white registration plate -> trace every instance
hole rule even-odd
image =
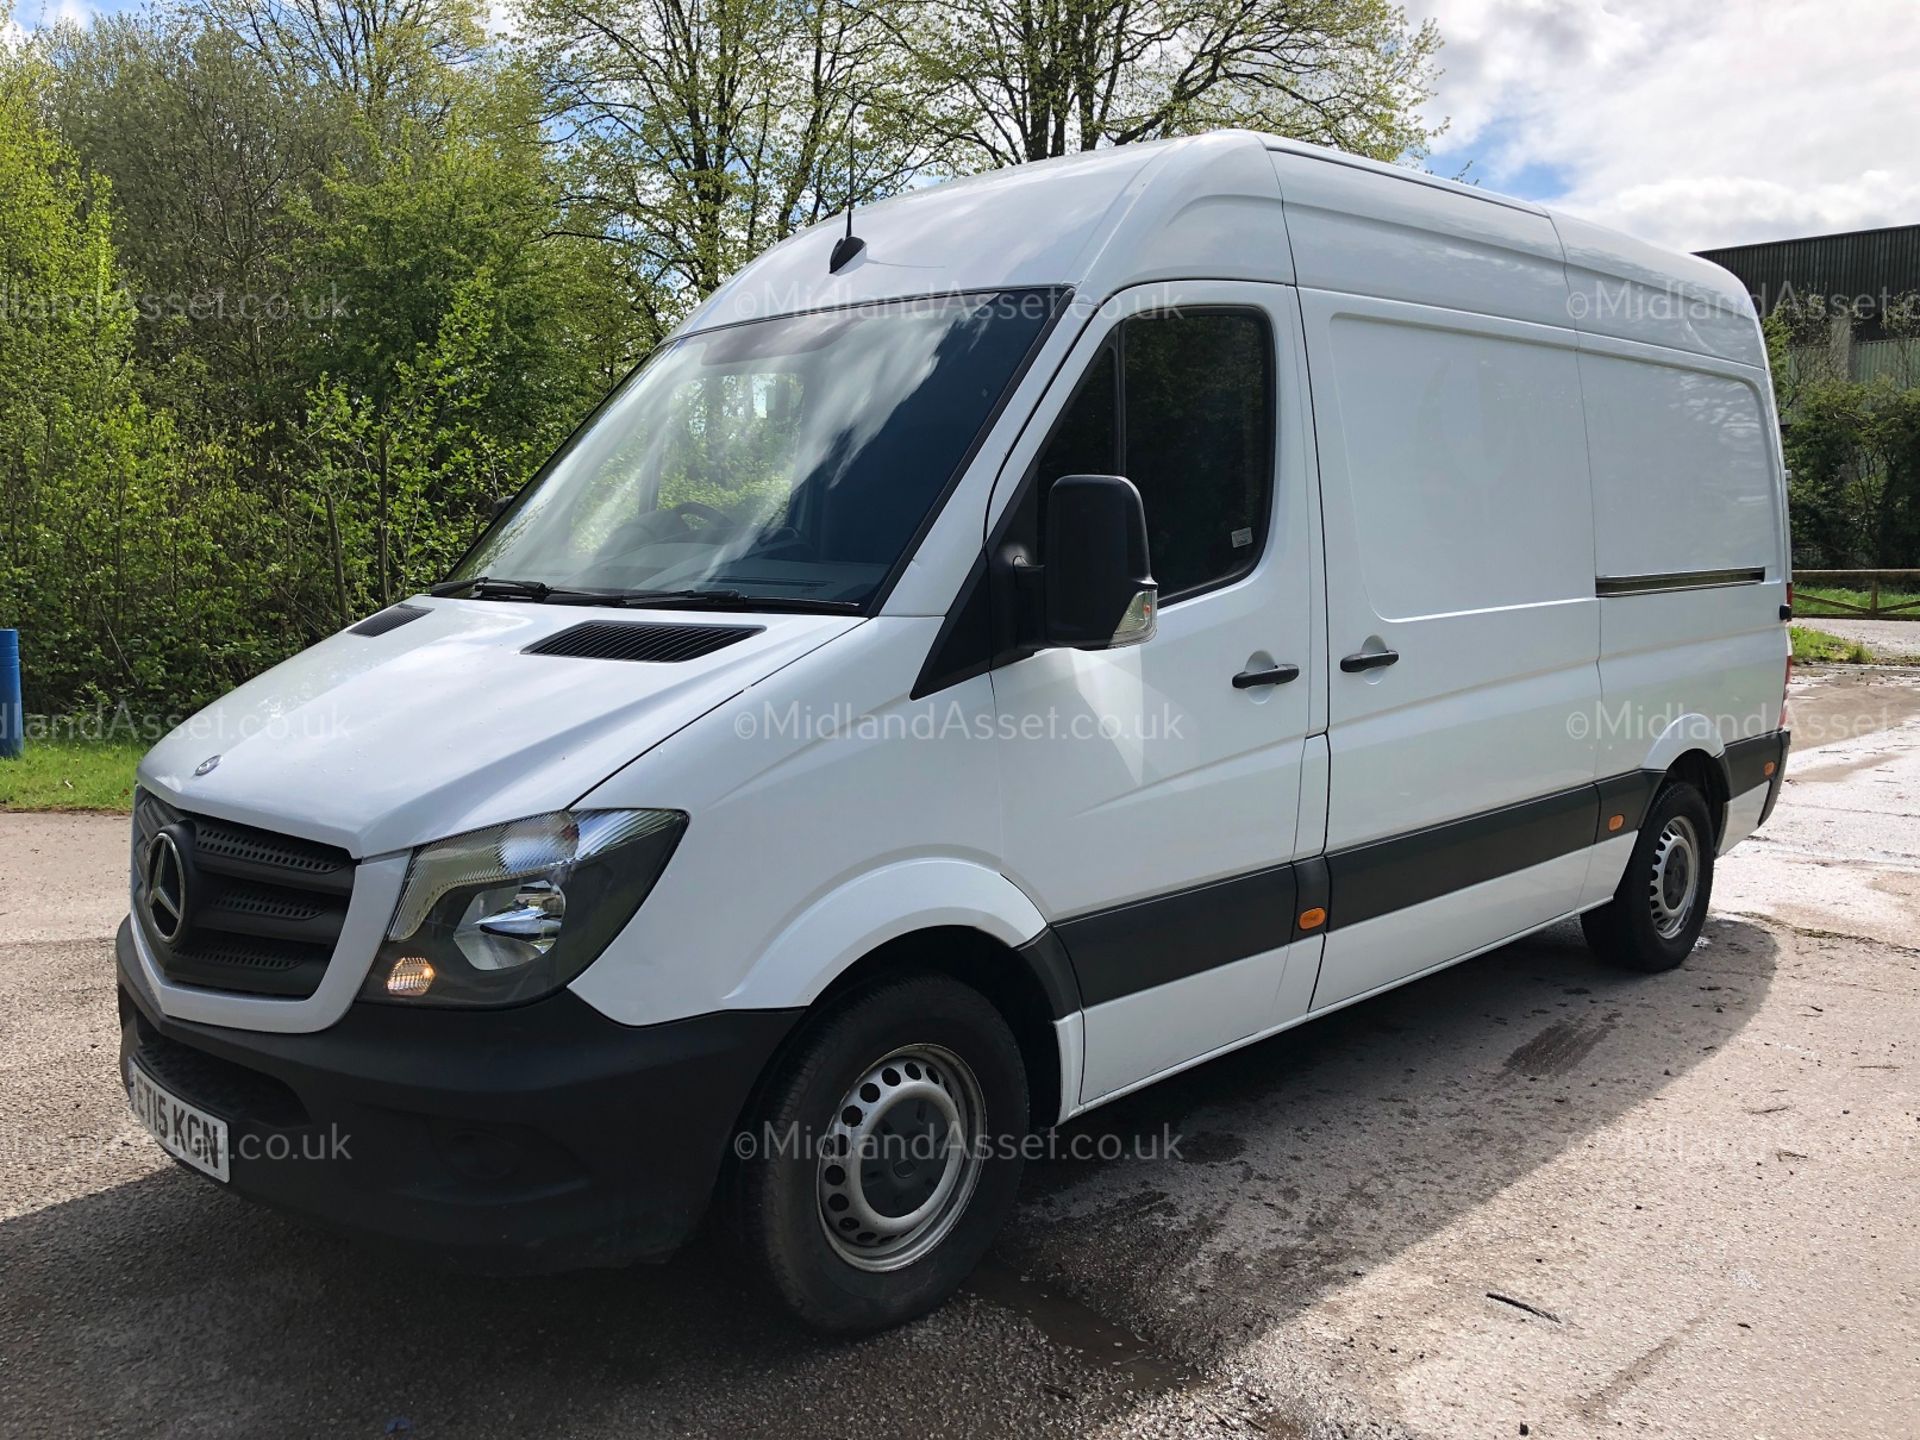
[[[137,1063],[129,1063],[127,1077],[130,1106],[138,1119],[169,1154],[223,1183],[230,1180],[227,1122],[177,1098],[152,1079]]]

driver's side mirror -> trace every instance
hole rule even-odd
[[[1047,493],[1043,580],[1045,644],[1099,651],[1143,643],[1156,633],[1157,587],[1150,571],[1146,519],[1140,494],[1130,481],[1120,476],[1081,474],[1058,478]]]

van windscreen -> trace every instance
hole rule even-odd
[[[576,591],[672,592],[679,604],[699,604],[698,592],[778,606],[859,605],[882,586],[941,498],[1055,311],[1054,292],[1017,291],[866,306],[753,322],[675,339],[635,372],[475,545],[453,578],[502,577]]]

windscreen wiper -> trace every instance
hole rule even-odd
[[[668,590],[636,590],[613,592],[617,598],[609,602],[644,607],[670,607],[757,610],[774,612],[853,614],[859,611],[859,604],[853,601],[759,595],[723,588],[688,588]]]
[[[552,586],[543,581],[482,576],[468,579],[443,582],[428,589],[429,596],[441,597],[466,591],[471,598],[517,599],[543,603],[590,605],[594,604],[619,605],[623,602],[620,593]]]

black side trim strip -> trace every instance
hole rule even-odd
[[[1043,989],[1054,1020],[1063,1019],[1084,1007],[1077,976],[1069,955],[1056,930],[1049,927],[1016,951]]]
[[[1781,731],[1731,742],[1726,746],[1724,757],[1730,797],[1737,797],[1769,780],[1765,767],[1770,762],[1776,763],[1775,776],[1779,773],[1778,762],[1782,756]]]
[[[1597,782],[1599,805],[1593,843],[1637,832],[1664,774],[1660,771],[1637,770]],[[1624,818],[1619,829],[1610,829],[1608,821],[1616,814]]]
[[[1054,926],[1071,959],[1084,1004],[1092,1006],[1286,945],[1294,918],[1295,866],[1288,864],[1065,920]]]
[[[1290,939],[1296,941],[1324,932],[1327,927],[1325,920],[1311,929],[1302,929],[1299,923],[1300,915],[1313,908],[1328,912],[1331,901],[1330,874],[1325,856],[1315,856],[1295,863],[1297,889]]]
[[[1725,569],[1618,576],[1595,577],[1595,595],[1602,597],[1653,593],[1680,590],[1756,584],[1764,581],[1765,567],[1742,567]]]
[[[1316,906],[1328,912],[1320,932],[1369,920],[1587,848],[1609,838],[1636,833],[1664,775],[1651,770],[1636,770],[1524,802],[1387,839],[1066,919],[1021,950],[1034,963],[1041,943],[1056,934],[1078,988],[1078,1004],[1096,1006],[1313,935],[1298,928],[1299,913]],[[1765,762],[1777,761],[1763,822],[1779,789],[1789,735],[1783,731],[1738,742],[1726,750],[1736,794],[1742,793],[1741,776],[1763,784]],[[1065,981],[1050,978],[1035,964],[1054,1006],[1065,1003]],[[1625,817],[1618,831],[1607,831],[1606,822],[1615,813]]]
[[[1786,766],[1791,743],[1791,731],[1783,730],[1778,733],[1779,757],[1758,824],[1764,825],[1770,816],[1781,792],[1786,772]]]
[[[1593,843],[1599,808],[1598,787],[1590,783],[1547,796],[1329,855],[1333,902],[1329,909],[1329,927],[1355,924],[1588,847]]]

